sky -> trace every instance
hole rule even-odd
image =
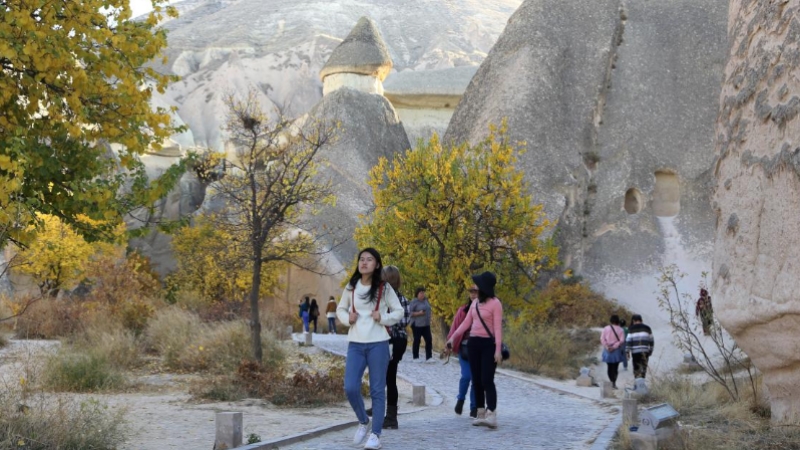
[[[130,0],[130,3],[132,11],[132,17],[137,17],[148,12],[152,10],[151,0]],[[180,0],[171,0],[170,3],[176,3]]]

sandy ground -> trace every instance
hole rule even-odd
[[[138,384],[137,392],[114,394],[75,394],[69,396],[80,399],[91,397],[109,405],[111,409],[124,408],[130,431],[129,440],[120,450],[152,450],[168,448],[195,449],[212,448],[215,436],[214,413],[225,411],[238,411],[244,413],[244,432],[245,440],[250,433],[258,434],[262,440],[295,434],[336,422],[353,419],[352,411],[346,402],[336,405],[319,408],[278,408],[264,401],[251,399],[235,402],[198,402],[191,399],[188,393],[189,382],[202,378],[195,375],[152,374],[135,377],[132,381]],[[41,361],[47,352],[51,352],[58,346],[58,342],[50,341],[14,341],[0,352],[0,381],[17,382],[24,371],[36,366],[32,361]],[[411,392],[411,386],[399,379],[402,403],[410,401],[406,394]],[[298,348],[298,351],[309,353],[313,359],[319,348]]]

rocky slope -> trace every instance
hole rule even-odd
[[[396,71],[429,69],[480,64],[503,29],[508,18],[520,4],[521,0],[439,0],[420,2],[409,0],[341,0],[189,0],[175,4],[182,16],[162,25],[169,30],[168,64],[158,67],[161,71],[180,75],[182,79],[156,100],[179,107],[178,115],[191,128],[195,145],[222,149],[222,128],[225,119],[224,94],[246,91],[252,85],[258,88],[265,103],[284,108],[291,115],[299,115],[306,112],[321,99],[322,93],[319,71],[333,50],[361,16],[369,16],[377,23],[389,49]]]

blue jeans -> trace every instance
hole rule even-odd
[[[361,392],[361,382],[365,369],[369,366],[369,383],[373,409],[372,432],[380,437],[384,420],[386,407],[386,378],[388,366],[390,359],[389,340],[380,342],[368,343],[350,342],[348,346],[344,382],[344,387],[347,398],[360,423],[365,424],[369,422]]]
[[[334,333],[335,335],[336,331],[336,319],[334,318],[328,318],[328,331]]]
[[[309,312],[303,310],[302,315],[303,327],[305,332],[309,332],[309,321],[310,317],[309,316]]]
[[[468,388],[469,388],[472,378],[470,365],[468,361],[463,359],[459,358],[461,372],[461,376],[459,384],[459,391],[457,397],[458,400],[465,400]],[[475,393],[474,388],[469,389],[470,396],[470,410],[476,409]]]

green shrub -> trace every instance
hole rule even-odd
[[[543,323],[570,328],[577,327],[598,327],[607,325],[611,315],[616,314],[621,318],[626,320],[630,318],[631,312],[614,301],[606,298],[601,294],[592,290],[586,283],[572,282],[568,279],[563,282],[556,280],[550,282],[535,298],[533,307],[520,313],[522,320],[531,323]]]
[[[99,354],[78,352],[70,348],[64,348],[49,358],[46,365],[43,378],[44,385],[48,388],[56,391],[79,392],[90,392],[117,389],[124,386],[124,378],[116,371],[105,357]]]
[[[599,333],[588,330],[575,329],[571,330],[548,325],[531,325],[518,321],[512,323],[505,332],[503,338],[510,346],[512,355],[507,364],[516,369],[540,375],[558,378],[567,378],[576,376],[582,366],[593,363],[592,358],[599,345]]]

